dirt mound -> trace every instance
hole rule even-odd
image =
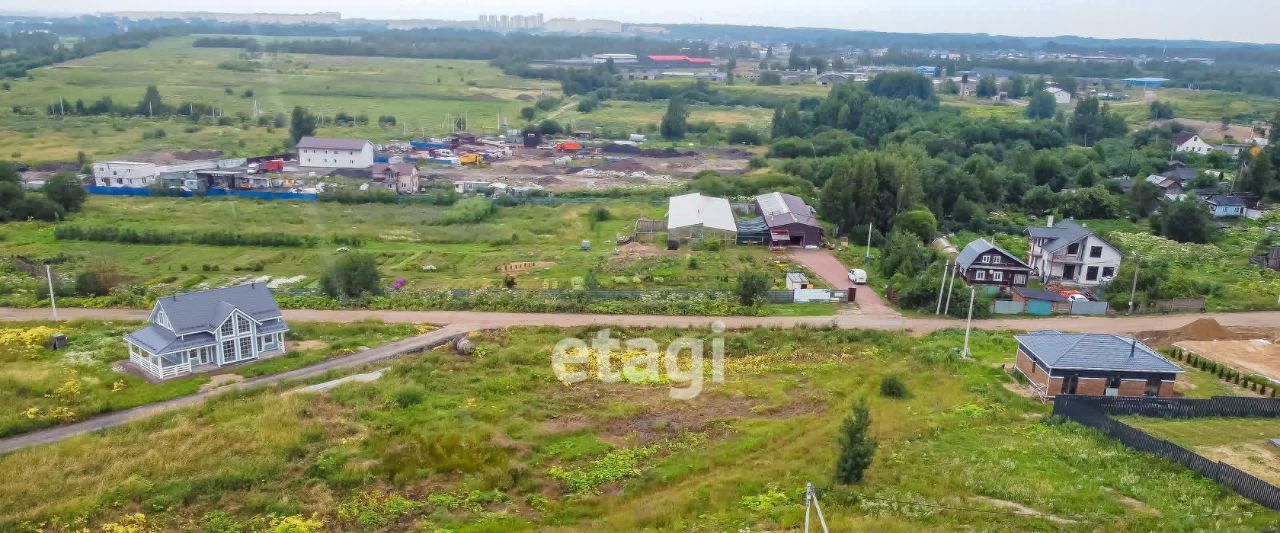
[[[178,151],[172,153],[173,157],[179,160],[189,161],[193,161],[218,158],[222,156],[223,152],[218,150],[190,150],[188,151]]]
[[[598,167],[601,170],[628,172],[638,172],[652,173],[653,169],[637,161],[630,159],[623,159],[609,162],[605,165]]]
[[[613,154],[625,154],[648,157],[661,158],[689,157],[700,155],[695,151],[691,151],[683,152],[674,148],[669,147],[660,149],[642,149],[633,145],[611,143],[604,146],[602,150],[606,153]]]
[[[1176,329],[1140,332],[1136,336],[1144,342],[1155,347],[1166,347],[1181,341],[1205,341],[1239,339],[1245,338],[1246,333],[1231,330],[1223,326],[1213,319],[1203,317]]]

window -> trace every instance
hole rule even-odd
[[[1161,381],[1158,377],[1148,378],[1144,391],[1144,396],[1158,396],[1160,391]]]
[[[1115,267],[1103,267],[1102,272],[1102,278],[1110,278],[1114,277],[1115,271]]]
[[[222,343],[222,353],[223,362],[227,363],[236,361],[236,357],[234,348],[235,346],[234,341],[227,340]]]
[[[986,277],[986,270],[976,270],[974,273],[974,279],[977,281],[984,281]]]
[[[1003,281],[1003,271],[992,271],[992,274],[991,279],[994,281]]]
[[[238,359],[244,359],[252,357],[253,353],[253,341],[252,337],[246,337],[248,336],[239,338],[239,354]]]
[[[988,264],[992,263],[992,257],[988,255],[984,255],[983,257],[982,255],[982,262]]]
[[[1095,281],[1098,279],[1099,267],[1091,266],[1087,267],[1086,274],[1086,280],[1091,281]]]
[[[1066,253],[1070,255],[1074,255],[1079,253],[1079,243],[1073,243],[1069,245],[1066,250]]]
[[[1013,283],[1017,285],[1026,285],[1026,275],[1022,274],[1016,274],[1013,279]]]
[[[251,326],[249,320],[241,316],[237,316],[237,328],[240,333],[246,333],[251,331]]]
[[[1090,254],[1088,255],[1092,258],[1101,258],[1102,256],[1103,248],[1100,246],[1092,246],[1090,249]]]
[[[234,334],[234,327],[232,319],[228,318],[223,324],[220,329],[220,333],[224,336],[229,336]]]

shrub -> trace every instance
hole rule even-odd
[[[606,208],[602,206],[592,206],[589,211],[589,217],[592,222],[598,222],[611,220],[612,217],[610,211]]]
[[[741,305],[747,306],[756,305],[759,301],[763,299],[770,286],[767,274],[760,271],[750,270],[741,272],[738,274],[738,281],[735,291],[735,295]]]
[[[420,386],[415,384],[399,388],[394,395],[394,400],[397,405],[402,408],[410,407],[421,403],[425,395],[425,390]]]
[[[889,374],[882,377],[880,388],[880,393],[882,397],[897,398],[906,398],[908,395],[908,391],[904,382],[898,376]]]
[[[850,415],[843,420],[840,430],[840,450],[835,469],[835,480],[842,484],[853,484],[858,483],[862,480],[865,469],[870,466],[878,443],[867,435],[870,419],[869,411],[865,405],[859,403],[854,406]]]
[[[365,294],[378,294],[380,290],[379,275],[376,262],[372,255],[356,253],[340,255],[322,275],[320,281],[322,290],[328,295],[335,298],[356,297]]]

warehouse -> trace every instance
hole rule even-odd
[[[782,245],[815,246],[821,243],[823,236],[823,230],[814,215],[814,210],[800,198],[794,195],[778,192],[756,195],[755,202],[755,209],[764,219],[769,229],[771,243]]]
[[[737,225],[728,199],[706,196],[699,193],[691,193],[670,198],[667,218],[668,240],[679,242],[701,242],[705,240],[716,240],[726,244],[734,242],[737,235]]]

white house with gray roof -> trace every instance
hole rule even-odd
[[[363,169],[371,167],[374,163],[374,147],[368,139],[313,137],[307,136],[300,139],[296,146],[298,150],[298,165],[306,167],[351,168]]]
[[[1144,397],[1172,397],[1177,376],[1184,370],[1146,345],[1132,338],[1108,334],[1078,333],[1065,333],[1054,331],[1035,331],[1015,336],[1018,344],[1015,366],[1028,380],[1038,395],[1047,399],[1062,394],[1093,396]]]
[[[186,374],[210,371],[228,365],[285,354],[284,336],[288,328],[270,290],[262,282],[163,297],[156,302],[149,319],[150,325],[125,336],[132,363],[155,378],[166,379]]]
[[[1069,218],[1053,225],[1053,218],[1049,217],[1047,225],[1028,228],[1029,242],[1029,263],[1032,269],[1032,274],[1045,283],[1056,282],[1079,286],[1096,286],[1111,280],[1119,268],[1124,255],[1119,249],[1084,226]]]

